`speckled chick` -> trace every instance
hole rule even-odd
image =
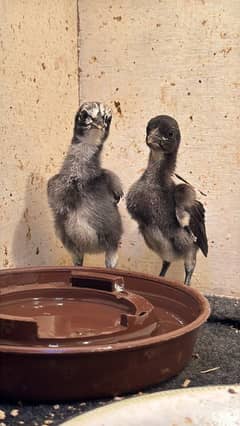
[[[105,252],[105,261],[106,267],[112,268],[116,266],[118,257],[117,252],[119,243],[122,233],[122,224],[117,205],[123,194],[121,182],[116,174],[101,167],[101,154],[104,143],[108,136],[112,117],[111,110],[104,104],[97,102],[89,102],[82,105],[76,115],[72,141],[65,159],[59,173],[49,179],[47,191],[49,204],[53,213],[56,232],[65,247],[71,254],[75,265],[82,266],[85,253],[94,253]]]

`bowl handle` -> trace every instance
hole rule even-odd
[[[72,273],[71,282],[73,287],[89,288],[99,290],[111,292],[121,292],[125,290],[125,285],[123,277],[117,275],[100,273],[96,272],[74,271]]]

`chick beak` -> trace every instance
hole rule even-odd
[[[158,141],[155,140],[150,137],[147,136],[146,139],[146,143],[149,148],[154,150],[155,149],[159,149],[159,145],[160,145]]]
[[[92,123],[92,125],[96,128],[100,130],[103,130],[104,128],[105,127],[101,124],[96,123]]]

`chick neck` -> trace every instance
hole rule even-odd
[[[96,178],[101,175],[101,154],[103,146],[103,142],[97,133],[91,131],[84,135],[84,136],[74,133],[74,135],[66,157],[63,163],[61,171],[62,173],[71,177],[78,177],[83,182],[87,182]]]
[[[159,180],[163,183],[167,184],[172,180],[172,176],[175,170],[176,166],[177,154],[177,150],[171,153],[167,153],[167,154],[162,151],[158,150],[151,150],[149,155],[147,171],[148,176],[153,177],[151,178]]]

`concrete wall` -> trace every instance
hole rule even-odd
[[[86,2],[79,0],[80,18],[80,61],[81,73],[80,84],[81,100],[101,100],[111,104],[114,114],[111,134],[106,146],[104,161],[105,165],[118,171],[127,190],[130,184],[139,177],[146,164],[148,153],[144,140],[146,122],[153,116],[162,113],[173,115],[179,122],[182,133],[182,144],[180,149],[177,171],[194,185],[206,193],[207,197],[200,197],[207,209],[207,226],[210,250],[207,261],[199,252],[197,269],[193,279],[193,285],[208,293],[240,295],[239,274],[240,229],[239,224],[240,203],[239,198],[240,180],[239,165],[240,161],[239,140],[239,74],[240,62],[239,47],[240,37],[239,30],[240,0],[120,0],[90,0]],[[148,250],[138,232],[136,224],[128,218],[123,202],[121,208],[124,217],[125,231],[119,262],[120,267],[153,273],[158,273],[160,269],[160,259]],[[169,278],[183,277],[183,267],[180,263],[170,270]],[[102,263],[102,256],[88,259],[91,264]],[[116,102],[120,102],[121,114],[116,107]]]
[[[71,137],[73,116],[78,105],[77,50],[77,4],[75,0],[48,1],[26,0],[0,0],[1,40],[0,78],[1,82],[0,111],[1,128],[0,183],[0,267],[6,267],[62,263],[66,263],[69,257],[56,240],[46,198],[46,180],[56,172],[61,163],[63,155]]]
[[[55,236],[46,198],[46,180],[57,171],[71,138],[73,117],[78,104],[78,66],[77,36],[80,36],[80,88],[81,100],[101,100],[111,105],[114,112],[112,129],[103,158],[105,166],[116,170],[121,177],[126,191],[131,183],[138,178],[146,165],[148,150],[144,143],[145,127],[149,118],[159,113],[174,115],[179,122],[183,138],[178,160],[178,172],[208,195],[201,198],[207,209],[207,223],[210,251],[207,261],[200,253],[192,285],[208,293],[240,295],[238,256],[240,246],[239,217],[239,166],[240,158],[238,137],[239,131],[239,30],[240,2],[236,0],[112,0],[98,0],[78,1],[80,13],[80,34],[77,34],[77,1],[0,0],[1,40],[1,91],[0,110],[1,114],[0,199],[0,267],[10,267],[23,265],[66,264],[71,260]],[[123,201],[121,207],[125,228],[119,267],[158,274],[161,262],[157,256],[148,250],[137,230],[137,225],[128,217]],[[171,268],[169,278],[182,278],[184,267],[180,264]],[[103,265],[103,256],[88,257],[85,263]],[[120,109],[115,107],[120,101]]]

